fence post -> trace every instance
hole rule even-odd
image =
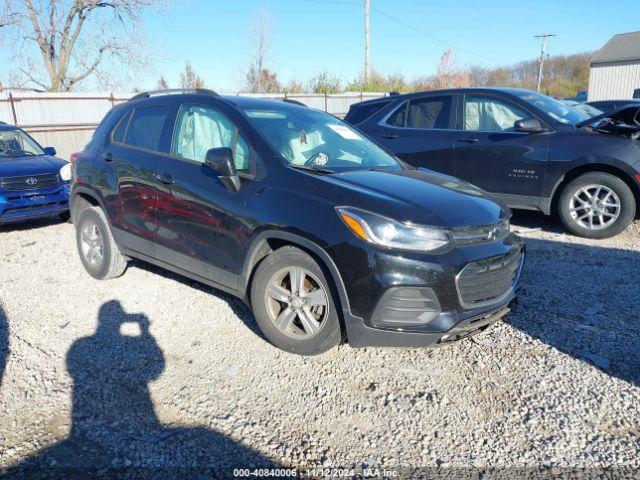
[[[12,93],[10,91],[9,96],[9,101],[11,106],[14,123],[15,126],[18,126],[17,114],[16,113],[15,105]]]
[[[115,99],[113,94],[111,91],[110,97],[109,97],[113,108],[114,105],[115,107]]]
[[[325,112],[328,112],[328,104],[327,93],[325,90],[324,97],[324,108]]]

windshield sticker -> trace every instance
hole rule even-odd
[[[326,125],[338,134],[345,139],[352,140],[362,140],[362,137],[360,136],[354,131],[347,127],[343,125],[333,124]]]

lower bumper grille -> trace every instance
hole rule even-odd
[[[513,250],[507,254],[470,263],[459,273],[456,279],[456,284],[460,301],[464,308],[475,308],[494,303],[506,297],[512,292],[518,281],[524,258],[523,253],[519,250]]]

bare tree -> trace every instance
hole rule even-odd
[[[190,62],[188,60],[185,65],[185,69],[180,75],[180,88],[189,88],[200,89],[205,87],[204,81],[194,70]]]
[[[457,60],[451,49],[446,49],[437,65],[437,70],[434,79],[434,88],[458,88],[467,86],[469,82],[467,73],[460,69],[458,66]]]
[[[467,73],[469,81],[470,86],[477,87],[482,87],[487,85],[489,80],[489,69],[481,65],[477,65],[473,64],[475,65],[470,65],[467,69]]]
[[[94,77],[103,82],[111,80],[100,68],[112,61],[123,64],[129,68],[147,61],[139,34],[142,30],[141,15],[145,10],[161,10],[170,0],[0,0],[3,11],[0,23],[6,26],[0,30],[1,38],[13,40],[13,45],[18,48],[17,59],[21,65],[20,72],[26,78],[26,82],[50,91],[68,91],[87,78]],[[38,56],[38,52],[41,61],[34,61]]]
[[[161,75],[157,83],[156,88],[158,90],[165,90],[170,88],[168,82],[163,75]]]
[[[277,75],[266,67],[271,55],[271,44],[274,30],[272,17],[269,11],[264,6],[254,13],[250,28],[251,39],[249,67],[246,74],[246,88],[249,92],[258,93],[271,93],[277,82]]]

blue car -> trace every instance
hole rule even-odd
[[[55,156],[57,151],[52,147],[43,148],[25,132],[17,127],[0,122],[0,224],[27,220],[40,217],[57,216],[68,219],[69,205],[69,182],[71,175],[71,164]]]

